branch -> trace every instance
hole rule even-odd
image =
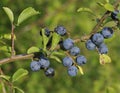
[[[78,42],[81,41],[82,42],[88,40],[92,35],[98,31],[101,26],[101,25],[105,19],[109,16],[111,12],[110,11],[106,11],[102,17],[101,17],[99,21],[94,27],[89,35],[83,36],[79,39],[78,39],[74,42]],[[114,5],[114,6],[115,11],[118,7],[120,2],[120,0],[117,0]]]
[[[30,54],[26,55],[21,54],[21,55],[12,56],[11,58],[6,58],[2,60],[0,60],[0,64],[5,64],[11,62],[13,62],[17,60],[30,59],[34,57],[34,54]]]

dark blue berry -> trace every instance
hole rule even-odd
[[[90,39],[88,40],[87,40],[85,44],[87,49],[89,50],[93,50],[97,47],[96,46]]]
[[[102,29],[104,30],[101,31],[101,35],[102,34],[104,38],[108,38],[112,37],[113,33],[113,31],[110,27],[106,27]]]
[[[48,37],[50,34],[50,30],[47,28],[45,28],[45,35]]]
[[[99,33],[95,33],[92,37],[91,39],[94,44],[99,45],[104,41],[104,39],[103,35],[102,35]]]
[[[40,62],[34,61],[32,61],[30,65],[30,67],[32,71],[36,71],[40,70],[41,66],[39,63]]]
[[[102,54],[107,54],[108,53],[108,49],[106,45],[103,43],[98,46],[98,51]]]
[[[66,29],[62,26],[57,26],[54,30],[55,32],[62,36],[66,34]]]
[[[80,65],[86,64],[87,60],[85,57],[86,56],[80,55],[76,57],[76,62],[79,66]]]
[[[71,39],[69,38],[63,41],[63,47],[66,51],[67,50],[71,49],[74,45],[74,41]]]
[[[80,52],[80,49],[77,47],[72,47],[70,50],[70,54],[73,56],[77,56]]]
[[[120,14],[120,11],[118,10],[116,10],[111,13],[111,18],[114,20],[118,20],[118,16],[117,16],[119,12]]]
[[[73,62],[71,57],[70,57],[66,56],[68,57],[63,58],[63,65],[67,67],[71,66]]]
[[[68,69],[68,75],[71,76],[76,76],[78,71],[77,67],[73,65],[74,66],[70,66]]]
[[[42,58],[39,60],[39,64],[41,65],[41,68],[45,69],[49,67],[50,63],[50,61],[46,58]]]
[[[55,74],[55,72],[53,68],[49,67],[49,68],[45,70],[45,75],[48,77],[53,77]]]

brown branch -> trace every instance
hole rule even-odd
[[[75,42],[83,42],[87,40],[95,33],[100,29],[101,25],[105,19],[109,16],[111,12],[110,11],[106,11],[102,17],[101,17],[99,21],[94,27],[89,35],[83,36],[79,39],[75,40]],[[115,11],[118,7],[120,2],[120,0],[117,0],[114,5],[114,6]]]
[[[21,55],[12,56],[11,58],[6,58],[2,60],[0,60],[0,64],[5,64],[11,62],[13,62],[17,60],[30,59],[34,57],[34,54],[30,54],[26,55],[21,54]]]

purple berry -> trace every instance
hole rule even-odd
[[[85,57],[86,56],[80,55],[76,57],[76,62],[79,66],[80,65],[86,64],[87,60]]]
[[[71,49],[74,45],[74,41],[71,39],[69,38],[63,41],[63,47],[66,51],[67,50]]]
[[[88,40],[87,40],[85,44],[87,49],[89,50],[93,50],[97,47],[96,46],[90,39]]]
[[[54,69],[50,67],[50,69],[49,67],[46,71],[45,69],[45,75],[48,77],[52,77],[56,74],[55,73]]]
[[[68,69],[68,75],[71,76],[76,76],[78,71],[77,67],[75,66],[70,66]]]
[[[32,71],[36,71],[40,70],[41,66],[39,63],[40,62],[34,61],[32,61],[30,65],[30,67]]]
[[[66,29],[62,26],[57,26],[54,30],[55,32],[62,36],[66,34]]]
[[[66,56],[68,57],[63,58],[63,65],[67,67],[71,66],[73,62],[71,57],[70,57]]]
[[[92,37],[91,39],[94,44],[99,45],[102,43],[103,43],[104,39],[103,35],[102,35],[99,33],[95,33]]]
[[[42,58],[39,60],[39,64],[42,66],[40,67],[45,69],[49,67],[50,63],[50,61],[46,58]]]
[[[103,37],[107,39],[108,38],[112,37],[113,33],[113,31],[110,27],[106,27],[102,29],[104,30],[101,31],[101,33],[103,36]]]
[[[70,50],[70,54],[73,56],[77,56],[80,52],[80,49],[77,47],[72,47]]]
[[[120,13],[120,10],[116,10],[111,13],[111,18],[114,20],[119,20],[117,15]]]
[[[106,45],[103,43],[98,46],[98,51],[102,54],[107,54],[108,53],[108,49]]]

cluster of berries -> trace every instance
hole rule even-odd
[[[55,72],[53,68],[51,67],[50,66],[50,62],[48,58],[43,56],[41,57],[40,55],[40,59],[35,61],[35,60],[31,62],[30,67],[32,71],[39,71],[40,69],[44,70],[46,76],[50,77],[54,76]]]
[[[71,76],[76,76],[78,71],[78,66],[80,66],[86,63],[87,61],[88,60],[84,57],[86,56],[80,55],[80,49],[76,46],[75,46],[74,42],[75,41],[70,38],[67,38],[67,39],[60,41],[59,40],[60,49],[64,50],[68,54],[70,54],[63,58],[62,62],[65,67],[67,67],[68,75]],[[85,43],[86,47],[88,50],[92,50],[97,49],[100,54],[106,54],[108,53],[108,49],[105,43],[104,44],[104,39],[108,39],[108,38],[112,37],[112,36],[114,32],[112,29],[113,28],[108,27],[104,27],[102,30],[102,31],[96,33],[91,36],[90,39],[88,39]],[[50,77],[54,76],[55,72],[53,68],[50,67],[50,62],[48,58],[44,56],[40,56],[39,59],[40,60],[35,61],[35,60],[31,62],[30,66],[32,71],[37,71],[41,69],[43,69],[45,73],[46,76]],[[48,38],[49,37],[51,33],[56,33],[60,35],[61,36],[65,36],[67,33],[66,29],[62,26],[58,26],[53,30],[55,31],[50,31],[49,29],[45,28],[44,36],[45,34]],[[116,21],[118,21],[119,20],[118,15],[120,12],[119,10],[115,10],[115,11],[111,13],[111,18]],[[51,44],[51,40],[53,39],[50,39],[47,45]],[[42,36],[42,34],[40,31],[40,35]]]
[[[55,72],[53,68],[51,67],[50,66],[50,62],[48,58],[46,57],[41,53],[39,59],[40,60],[35,60],[31,62],[30,67],[32,71],[39,71],[40,69],[44,70],[46,76],[51,77],[53,77],[55,74]],[[58,26],[54,29],[54,32],[55,32],[60,35],[62,36],[66,34],[66,29],[62,26]],[[47,28],[45,28],[45,30],[44,34],[48,37],[51,35],[49,34],[53,32],[53,31],[51,31]],[[41,30],[40,32],[41,37],[42,35]]]
[[[112,37],[113,33],[113,30],[109,27],[105,27],[102,29],[103,30],[99,32],[92,35],[89,40],[87,40],[85,44],[86,44],[86,48],[89,50],[95,50],[93,49],[97,48],[99,53],[102,54],[107,54],[108,53],[108,49],[105,43],[104,44],[104,39],[108,39],[108,38]]]
[[[78,71],[78,67],[76,66],[80,65],[80,66],[86,63],[87,59],[82,55],[78,55],[80,54],[80,50],[79,47],[78,47],[74,45],[74,41],[70,38],[68,38],[64,40],[61,44],[63,50],[67,51],[70,55],[63,58],[62,62],[64,66],[68,68],[67,71],[68,69],[68,75],[71,76],[76,76]]]

